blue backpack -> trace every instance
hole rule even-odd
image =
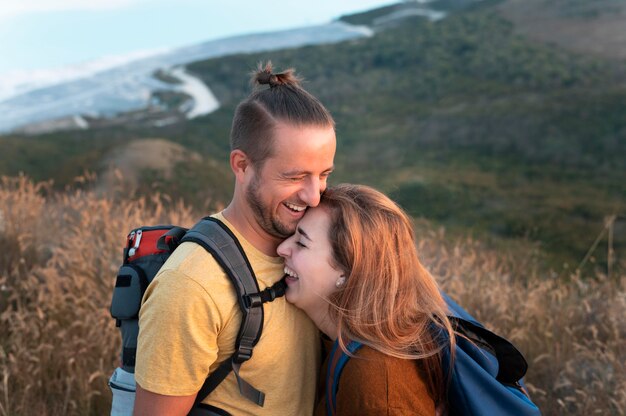
[[[447,295],[442,293],[449,309],[449,318],[456,332],[464,336],[456,336],[455,358],[448,386],[448,410],[450,415],[521,416],[537,416],[541,414],[538,408],[530,399],[523,384],[523,378],[527,369],[527,364],[521,353],[508,341],[485,328]],[[327,415],[335,415],[336,399],[341,372],[351,357],[341,350],[336,340],[329,355],[329,364],[327,374]],[[362,347],[361,343],[353,341],[346,346],[351,356]],[[449,354],[443,354],[444,374],[449,371]]]

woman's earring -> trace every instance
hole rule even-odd
[[[344,285],[346,278],[344,276],[340,276],[338,280],[336,282],[336,287],[338,288]]]

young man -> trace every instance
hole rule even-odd
[[[292,71],[274,75],[269,64],[255,75],[255,82],[269,85],[269,89],[255,91],[237,107],[232,127],[230,164],[235,176],[235,187],[232,201],[224,211],[214,216],[223,221],[238,238],[255,272],[261,291],[283,277],[283,263],[276,253],[277,244],[294,232],[307,207],[317,206],[332,169],[336,143],[333,119],[320,102],[300,87]],[[236,294],[231,282],[210,254],[194,243],[183,243],[171,256],[146,291],[139,319],[140,328],[136,369],[137,390],[135,416],[186,415],[192,406],[198,391],[209,374],[232,355],[241,321],[241,315]],[[241,396],[235,376],[232,372],[203,402],[234,415],[305,415],[313,412],[320,354],[317,329],[301,311],[286,302],[284,297],[265,304],[263,331],[252,357],[241,366],[240,377],[265,394],[265,405],[261,407]]]

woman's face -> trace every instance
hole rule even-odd
[[[277,253],[285,259],[285,273],[289,276],[285,279],[288,286],[286,293],[286,299],[298,307],[306,311],[313,311],[328,304],[325,299],[337,289],[336,285],[343,273],[331,265],[332,251],[328,237],[329,233],[330,217],[324,207],[308,208],[305,215],[299,222],[295,233],[278,246]]]

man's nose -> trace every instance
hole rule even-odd
[[[321,198],[321,194],[323,190],[321,181],[316,177],[312,177],[306,184],[304,188],[301,192],[300,198],[310,207],[316,207],[319,203]]]

